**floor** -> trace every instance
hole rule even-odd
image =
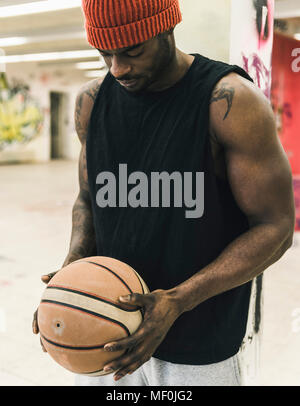
[[[66,386],[73,385],[74,378],[73,374],[63,369],[41,350],[38,336],[32,334],[31,327],[33,314],[39,302],[44,286],[39,277],[60,268],[67,253],[71,228],[71,209],[78,192],[77,175],[77,164],[73,162],[55,161],[48,164],[9,165],[0,167],[0,192],[1,212],[0,225],[1,229],[0,240],[0,386]],[[300,263],[300,234],[295,234],[294,244],[281,260],[265,272],[264,287],[264,327],[262,341],[261,371],[259,385],[281,386],[300,385]]]

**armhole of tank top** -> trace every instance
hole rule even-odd
[[[105,91],[106,88],[108,84],[111,80],[112,79],[110,74],[108,72],[105,77],[99,88],[99,90],[96,96],[92,109],[89,121],[87,135],[86,143],[86,147],[88,146],[89,138],[90,140],[90,136],[91,130],[90,132],[91,126],[96,108],[98,104],[99,99]]]
[[[208,120],[208,130],[210,126],[210,113],[209,115],[210,107],[209,109],[211,97],[214,89],[219,81],[227,75],[231,73],[236,73],[252,82],[253,82],[252,78],[249,76],[247,72],[237,65],[228,65],[228,67],[227,67],[219,73],[218,73],[214,79],[211,83],[212,83],[208,91]],[[211,136],[209,129],[208,131],[209,137]],[[215,142],[218,142],[217,138]]]
[[[213,90],[217,84],[222,78],[231,73],[236,73],[252,82],[253,82],[252,78],[249,76],[247,72],[237,65],[228,65],[228,67],[220,72],[221,73],[218,73],[212,82],[212,85],[209,91],[210,91],[210,93],[209,100],[210,100]]]
[[[110,73],[108,73],[101,84],[93,105],[90,117],[88,127],[86,141],[86,157],[88,157],[90,149],[89,147],[91,139],[91,134],[92,134],[91,130],[91,126],[98,102],[100,96],[105,90],[105,89],[111,78],[109,74]],[[89,161],[87,158],[86,162],[88,174],[89,174]],[[89,193],[91,193],[91,190],[89,186]],[[88,182],[90,182],[89,177],[88,178]]]

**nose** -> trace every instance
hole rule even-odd
[[[116,55],[113,55],[112,58],[111,63],[110,72],[117,80],[119,79],[120,80],[128,74],[131,70],[131,66],[124,62],[124,60],[122,60],[120,56]]]

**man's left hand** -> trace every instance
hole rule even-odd
[[[116,372],[114,376],[115,381],[119,380],[127,374],[131,374],[147,361],[149,360],[166,335],[172,325],[180,315],[178,304],[171,293],[171,291],[161,290],[157,290],[145,295],[135,293],[128,296],[123,296],[119,298],[120,303],[127,304],[144,308],[144,319],[136,332],[130,337],[106,344],[104,348],[105,351],[119,351],[128,350],[124,355],[104,366],[105,371],[109,372],[110,370]]]

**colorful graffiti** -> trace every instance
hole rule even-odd
[[[271,93],[271,70],[267,69],[259,55],[255,53],[247,57],[244,53],[242,56],[243,58],[243,68],[253,79],[256,84],[263,92],[268,99],[270,99]]]
[[[26,143],[38,136],[41,132],[43,121],[43,114],[36,101],[32,99],[26,86],[10,88],[7,86],[2,86],[0,89],[0,150],[5,148],[10,145],[15,144]]]
[[[235,0],[233,3],[233,13],[239,15],[239,19],[232,28],[231,51],[231,63],[237,64],[243,68],[252,78],[254,82],[263,92],[269,100],[271,96],[271,88],[272,78],[271,59],[273,40],[274,26],[273,22],[274,18],[274,0],[249,0],[239,1]],[[238,31],[239,35],[236,35]]]
[[[257,33],[259,41],[258,44],[258,48],[260,49],[272,38],[273,34],[273,27],[274,7],[273,0],[253,0],[253,5],[256,11],[256,23]]]

